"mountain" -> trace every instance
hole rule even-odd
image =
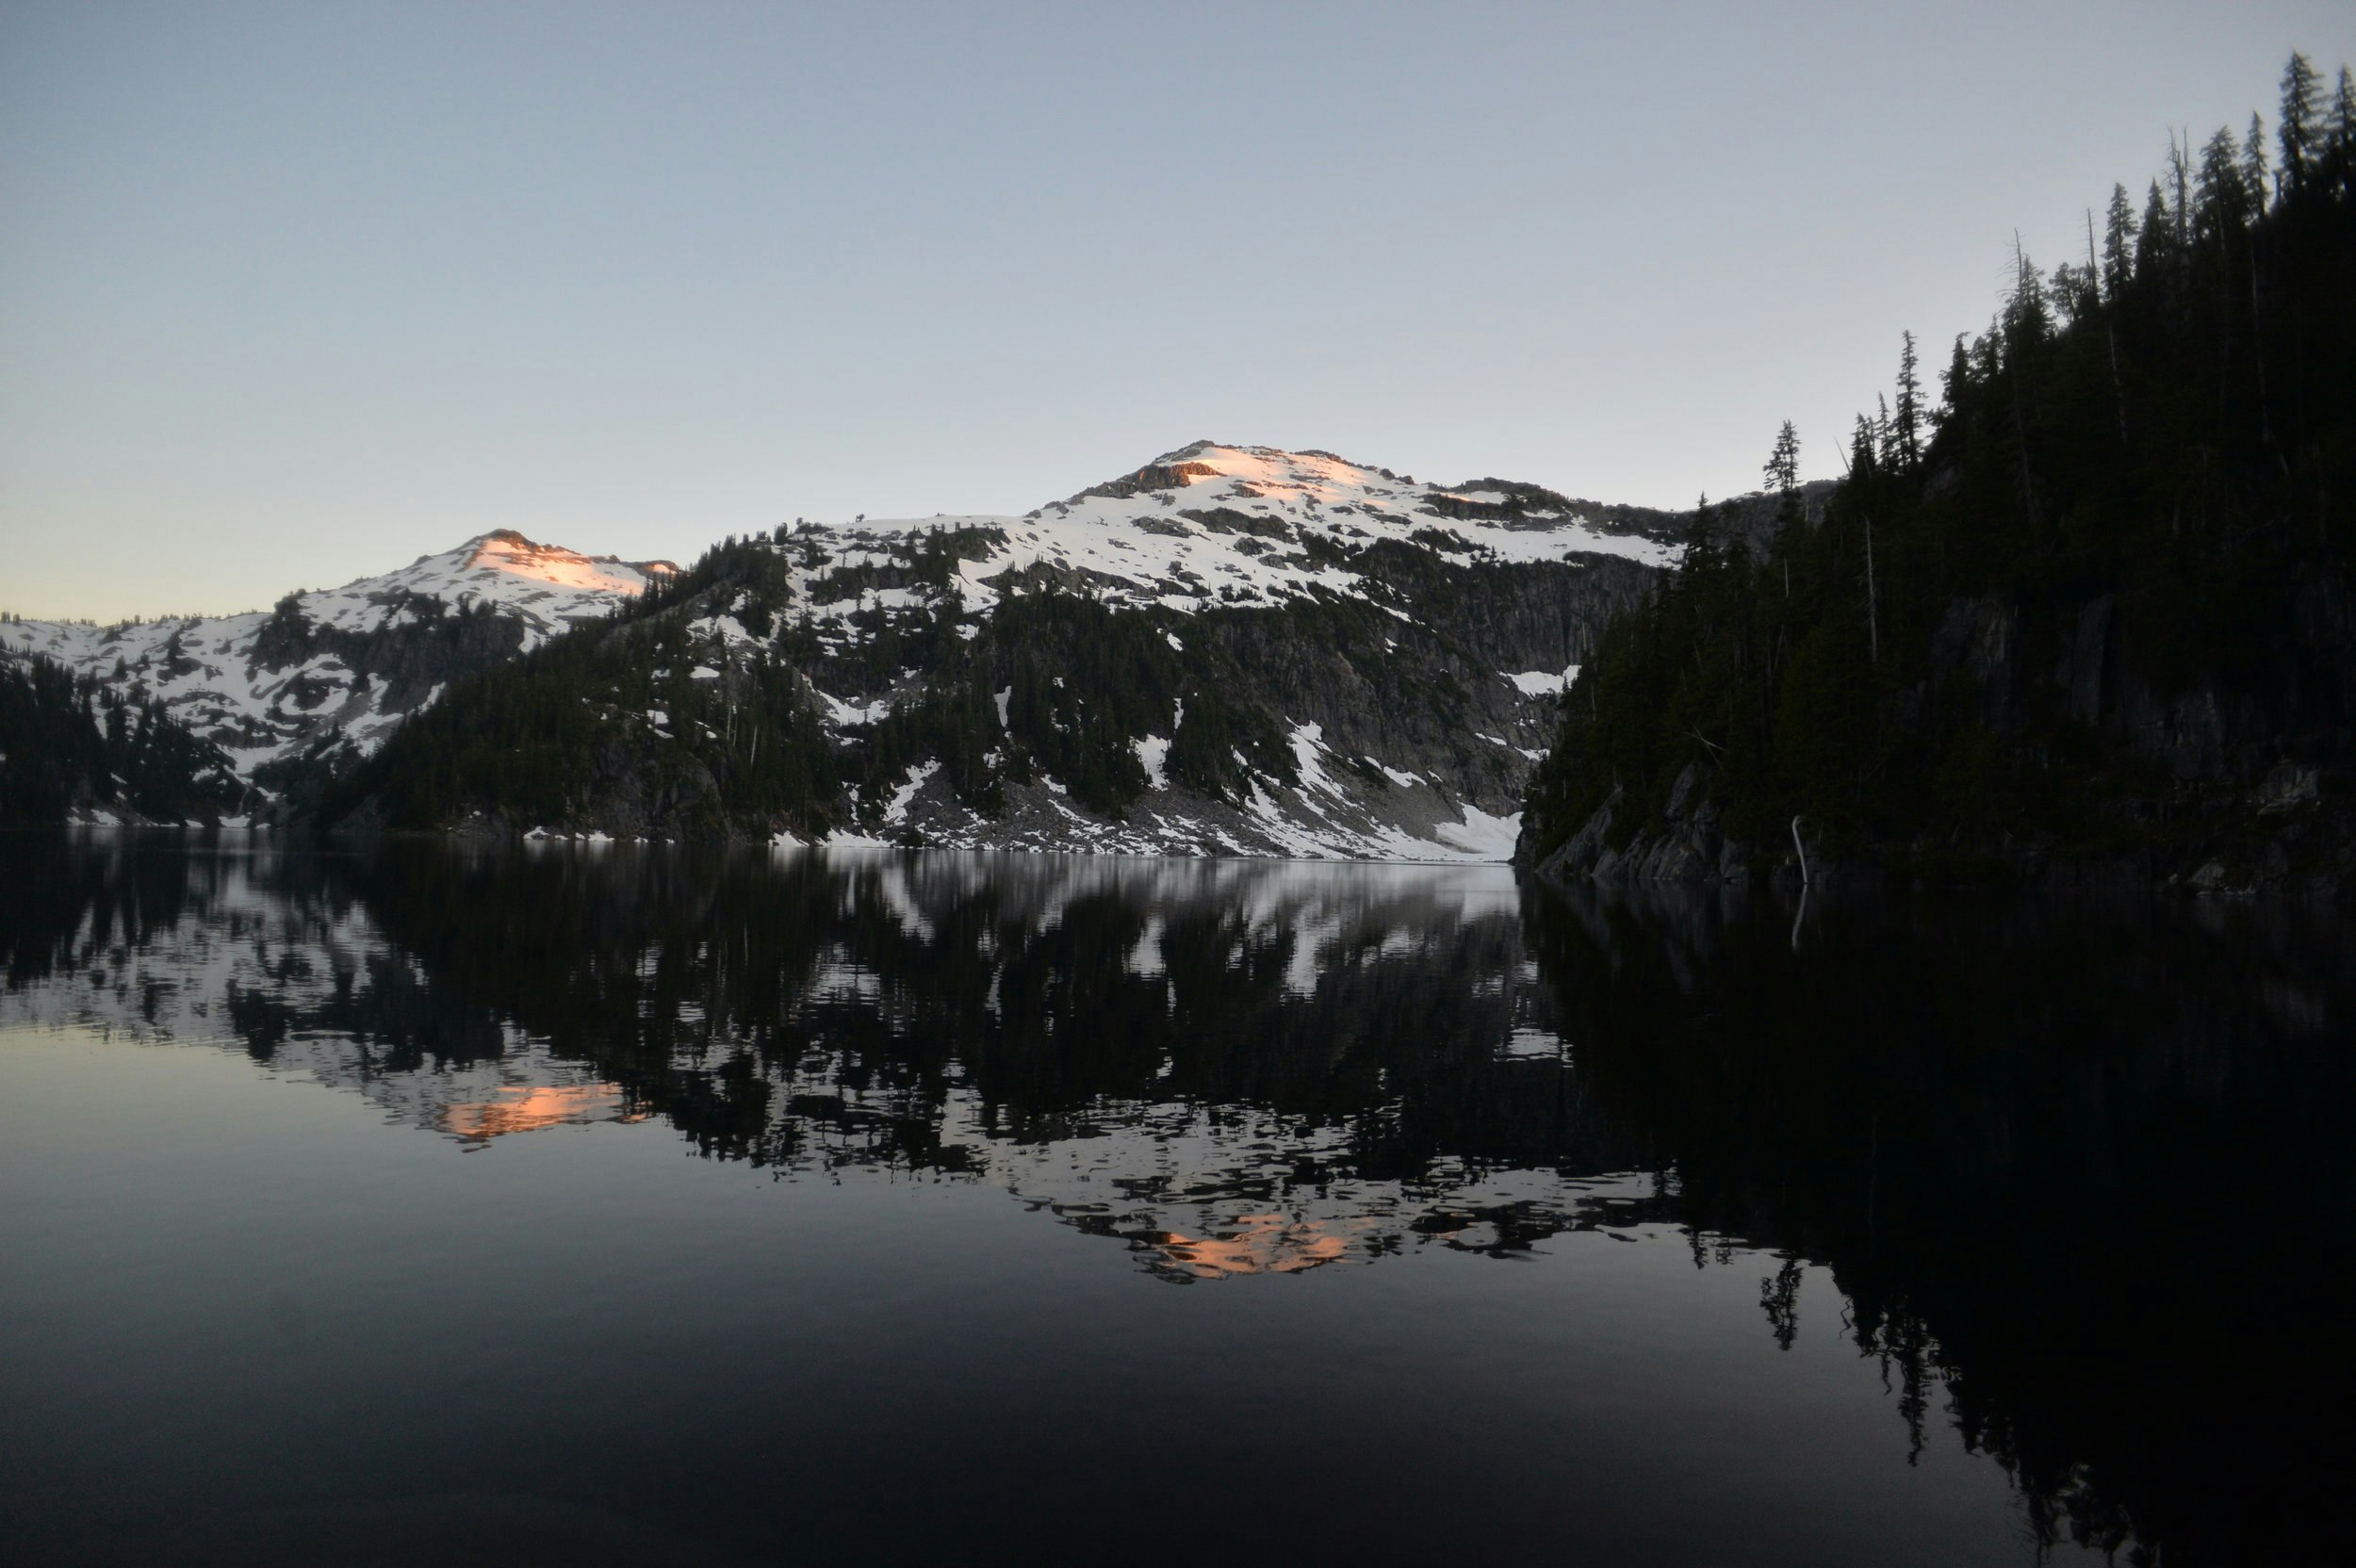
[[[461,685],[340,776],[319,808],[327,824],[636,836],[708,832],[1054,850],[1408,858],[1502,858],[1512,845],[1525,782],[1554,728],[1555,699],[1596,627],[1676,558],[1681,515],[1600,507],[1531,484],[1490,479],[1445,487],[1323,453],[1197,442],[1029,514],[796,525],[725,544],[618,610]]]
[[[305,758],[317,767],[371,752],[401,719],[431,703],[446,686],[529,649],[574,625],[597,619],[678,569],[668,562],[628,563],[536,544],[514,531],[500,530],[389,573],[327,591],[290,594],[267,612],[124,622],[105,628],[82,622],[0,621],[0,661],[49,660],[80,682],[121,701],[154,707],[202,740],[221,748],[241,779],[283,794]]]

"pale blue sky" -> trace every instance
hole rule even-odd
[[[1930,361],[1993,309],[2016,228],[2049,265],[2083,247],[2081,209],[2156,172],[2171,123],[2207,132],[2273,109],[2282,59],[2299,46],[2328,74],[2356,56],[2356,6],[2342,0],[2010,5],[960,5],[37,4],[0,4],[0,607],[40,616],[231,611],[398,564],[495,526],[590,550],[688,558],[716,537],[792,518],[1028,510],[1197,437],[1329,449],[1426,478],[1519,477],[1595,498],[1670,505],[1752,487],[1778,420],[1798,421],[1811,474],[1892,372],[1901,328],[1915,330]]]

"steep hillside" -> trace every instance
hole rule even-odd
[[[450,683],[514,657],[577,623],[597,619],[677,569],[667,562],[630,563],[583,556],[501,530],[388,573],[331,590],[287,595],[270,612],[121,623],[112,627],[12,619],[0,622],[0,662],[41,656],[123,702],[150,704],[227,754],[240,776],[276,791],[287,787],[297,758],[367,754],[404,717],[429,703]]]
[[[1796,860],[1795,834],[1817,864],[1872,865],[1908,877],[2171,880],[2212,890],[2356,889],[2356,91],[2345,71],[2332,106],[2300,59],[2286,74],[2277,168],[2259,131],[2176,147],[2142,208],[2115,189],[2098,255],[2091,214],[2086,259],[2044,272],[2020,256],[2010,295],[1987,334],[1955,344],[1937,409],[1923,400],[1908,338],[1891,415],[1857,420],[1842,482],[1820,509],[1787,500],[1787,525],[1761,555],[1701,540],[1660,588],[1603,634],[1564,705],[1561,735],[1530,794],[1522,855],[1555,876],[1723,878]],[[1795,473],[1788,424],[1769,470],[1786,487]]]
[[[1029,514],[793,527],[723,546],[612,623],[585,628],[452,693],[336,787],[321,808],[327,822],[663,836],[687,831],[866,837],[958,846],[1433,858],[1502,858],[1525,782],[1553,727],[1554,699],[1596,625],[1670,561],[1681,517],[1605,513],[1534,485],[1487,480],[1449,489],[1333,456],[1200,442]]]

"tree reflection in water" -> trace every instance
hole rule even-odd
[[[1785,1348],[1820,1327],[1799,1319],[1805,1271],[1826,1268],[1846,1304],[1838,1331],[1881,1365],[1914,1454],[1939,1414],[2014,1475],[2039,1536],[2187,1561],[2241,1560],[2334,1513],[2351,1290],[2348,933],[2333,918],[2271,909],[1815,898],[1795,930],[1792,908],[1727,894],[1568,895],[1517,887],[1504,871],[1001,857],[384,844],[337,853],[29,837],[9,841],[6,1021],[93,1023],[159,1037],[228,1038],[264,1063],[347,1088],[466,1146],[573,1121],[661,1119],[708,1157],[750,1162],[786,1180],[853,1175],[996,1184],[1042,1215],[1122,1244],[1146,1273],[1179,1283],[1365,1264],[1416,1248],[1515,1257],[1565,1232],[1681,1231],[1696,1267],[1759,1268],[1762,1330]]]
[[[1886,1370],[1919,1453],[1935,1390],[1966,1442],[2001,1459],[2029,1499],[2040,1539],[2070,1539],[2186,1561],[2271,1560],[2267,1545],[2309,1539],[2338,1517],[2352,1284],[2350,981],[2356,967],[2347,926],[2330,912],[2224,904],[1824,901],[1821,890],[1795,949],[1780,921],[1736,899],[1540,897],[1528,904],[1530,943],[1557,985],[1585,1088],[1613,1116],[1655,1140],[1677,1174],[1677,1218],[1696,1235],[1730,1236],[1829,1268],[1846,1301],[1844,1331]],[[1790,1266],[1762,1282],[1761,1306],[1779,1341],[1795,1331]]]

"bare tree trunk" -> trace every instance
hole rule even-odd
[[[2129,445],[2129,435],[2124,405],[2123,381],[2119,366],[2115,318],[2112,306],[2116,302],[2102,302],[2101,298],[2100,278],[2090,208],[2086,210],[2090,282],[2096,290],[2099,307],[2102,308],[2108,351],[2109,366],[2114,384],[2116,412],[2122,447]]]
[[[2291,478],[2291,467],[2271,426],[2270,403],[2263,348],[2258,262],[2255,246],[2255,228],[2253,223],[2248,243],[2252,317],[2252,349],[2258,389],[2262,436],[2267,446],[2275,452],[2285,480]]]
[[[2036,517],[2033,484],[2027,447],[2025,421],[2021,394],[2021,370],[2020,347],[2017,333],[2012,333],[2015,341],[2011,344],[2009,376],[2023,518],[2034,528]],[[2027,294],[2028,268],[2019,236],[2016,230],[2016,301],[2024,300]],[[2018,323],[2020,306],[2016,304],[2013,320]]]
[[[1872,663],[1878,664],[1877,592],[1875,583],[1872,528],[1869,514],[1864,520],[1866,572],[1868,581],[1869,610],[1869,645]]]
[[[2189,249],[2188,219],[2189,133],[2188,127],[2184,133],[2181,148],[2175,132],[2170,132],[2169,161],[2175,188],[2174,220],[2178,252],[2180,256]]]

